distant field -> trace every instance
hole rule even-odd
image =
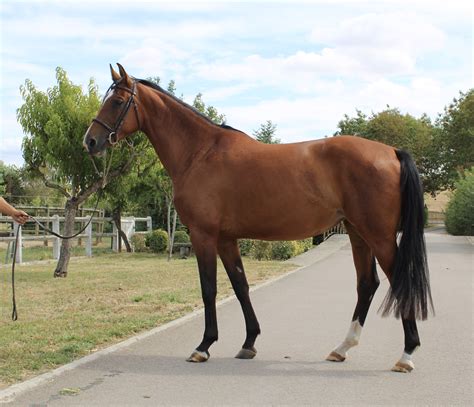
[[[194,258],[168,261],[162,256],[150,254],[107,254],[91,258],[72,258],[69,269],[69,276],[63,280],[52,278],[55,261],[18,266],[16,286],[19,320],[11,322],[10,277],[10,267],[4,265],[0,268],[1,280],[0,337],[0,388],[54,368],[140,332],[166,323],[202,306],[197,267]],[[244,259],[249,283],[253,285],[288,271],[294,267],[282,262]],[[224,298],[232,293],[230,284],[223,268],[219,263],[218,280],[218,299]]]
[[[450,199],[452,195],[452,192],[448,191],[443,191],[438,194],[434,197],[430,197],[432,196],[428,194],[425,194],[425,202],[427,206],[430,211],[441,212],[445,212],[446,209]]]

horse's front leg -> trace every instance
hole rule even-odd
[[[249,286],[245,274],[244,269],[239,251],[237,240],[227,240],[221,238],[218,243],[218,253],[223,263],[236,295],[241,305],[246,325],[247,336],[244,343],[236,358],[243,359],[251,359],[255,357],[256,351],[254,344],[257,337],[260,333],[260,328],[249,297]]]
[[[205,329],[202,341],[199,345],[187,360],[189,362],[204,362],[208,360],[210,355],[208,349],[218,338],[218,333],[216,311],[216,295],[217,291],[216,284],[216,266],[217,240],[215,236],[199,231],[191,230],[191,240],[197,259],[199,271],[202,296],[204,304],[205,322]]]

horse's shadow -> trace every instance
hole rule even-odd
[[[344,379],[352,379],[358,377],[378,377],[382,374],[389,373],[389,370],[377,370],[355,369],[346,362],[344,364],[325,361],[311,361],[305,362],[288,359],[280,360],[263,360],[259,359],[249,360],[241,360],[228,357],[214,357],[205,363],[188,363],[182,357],[159,355],[142,355],[115,353],[83,365],[81,369],[107,372],[126,373],[159,376],[256,376],[261,377],[270,376],[309,376]]]

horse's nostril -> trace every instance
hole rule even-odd
[[[96,144],[96,140],[94,138],[90,138],[89,143],[88,143],[90,148],[93,148]]]

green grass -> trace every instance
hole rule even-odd
[[[197,268],[195,258],[167,261],[164,257],[146,253],[134,254],[123,253],[89,258],[78,258],[71,260],[68,277],[64,279],[52,278],[55,262],[17,266],[16,284],[19,321],[10,321],[11,312],[9,274],[11,268],[4,266],[0,269],[2,292],[0,314],[0,388],[51,369],[140,332],[157,326],[179,317],[202,306]],[[249,283],[253,285],[290,270],[292,266],[281,262],[244,259]],[[223,268],[219,263],[218,278],[218,300],[232,294],[231,287]]]

